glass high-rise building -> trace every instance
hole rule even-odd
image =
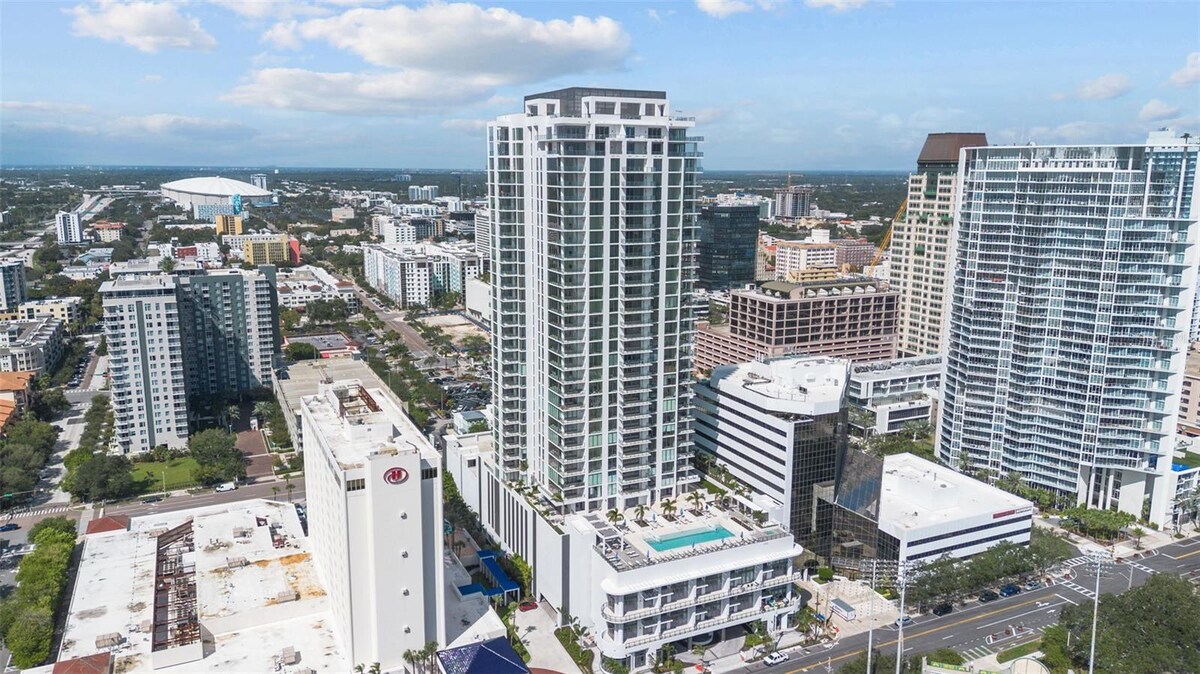
[[[698,139],[689,135],[694,121],[673,117],[664,91],[570,88],[526,96],[522,113],[501,116],[488,125],[488,196],[492,274],[493,378],[497,472],[502,480],[529,484],[563,513],[647,504],[678,495],[699,479],[691,466],[690,383],[694,321],[690,299],[696,272]]]
[[[753,204],[747,205],[711,205],[703,208],[699,220],[698,269],[698,286],[710,291],[737,288],[754,282],[759,222],[759,207]]]
[[[938,457],[959,469],[988,470],[994,477],[1016,470],[1029,485],[1053,490],[1083,504],[1141,514],[1147,505],[1151,521],[1162,524],[1169,514],[1172,495],[1171,457],[1196,287],[1200,207],[1197,198],[1196,168],[1200,142],[1156,131],[1144,145],[1112,146],[989,147],[967,149],[959,172],[952,289],[944,338],[948,354],[938,429]]]

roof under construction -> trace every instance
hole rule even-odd
[[[957,165],[959,159],[960,149],[968,147],[979,147],[988,145],[986,134],[973,132],[963,133],[959,131],[949,133],[929,133],[918,158],[918,168],[925,168],[931,165]]]

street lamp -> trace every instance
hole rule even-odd
[[[896,581],[900,588],[899,613],[898,626],[897,649],[895,674],[901,674],[901,670],[903,662],[903,633],[905,621],[905,603],[906,591],[909,580],[909,571],[912,569],[907,561],[900,561],[897,566]]]
[[[1088,674],[1094,674],[1094,664],[1096,644],[1096,638],[1098,619],[1099,593],[1100,587],[1100,578],[1104,565],[1110,561],[1110,556],[1106,550],[1098,550],[1089,554],[1090,560],[1088,561],[1095,563],[1095,578],[1094,607],[1092,624],[1091,629],[1091,639],[1088,665]]]

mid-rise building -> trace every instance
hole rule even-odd
[[[1181,394],[1177,425],[1180,433],[1189,437],[1200,437],[1200,344],[1193,342],[1190,346],[1186,360],[1184,376],[1181,388]]]
[[[759,208],[754,205],[712,205],[702,208],[699,220],[698,265],[698,285],[708,290],[726,290],[754,283],[755,261],[759,221]]]
[[[355,216],[355,211],[353,207],[345,206],[331,209],[331,220],[334,222],[345,222],[354,218]]]
[[[183,447],[187,443],[189,398],[270,387],[275,356],[279,353],[278,315],[273,267],[262,267],[256,271],[226,270],[184,276],[176,274],[124,275],[101,285],[105,333],[109,352],[115,425],[115,444],[122,453],[140,453],[161,445]]]
[[[79,213],[74,211],[59,211],[56,216],[56,230],[57,242],[61,245],[75,245],[85,243],[81,218]]]
[[[92,224],[92,229],[95,234],[96,240],[103,243],[111,243],[121,240],[126,223],[105,221]]]
[[[851,410],[850,427],[862,436],[900,432],[910,422],[932,422],[936,417],[936,404],[941,377],[944,370],[944,358],[936,355],[854,364],[851,369],[848,399]]]
[[[1200,157],[1200,140],[1155,131],[1142,146],[1034,146],[965,149],[960,170],[952,288],[945,334],[947,361],[939,416],[937,450],[940,460],[964,470],[987,469],[995,476],[1015,471],[1031,486],[1049,489],[1094,508],[1115,508],[1140,516],[1148,499],[1150,521],[1163,526],[1171,509],[1171,468],[1197,278],[1200,201],[1197,197],[1196,164]]]
[[[480,259],[473,251],[473,245],[455,246],[436,244],[419,244],[408,246],[384,244],[368,244],[363,246],[364,274],[367,284],[403,307],[416,306],[431,306],[447,293],[464,294],[466,280],[477,277],[480,272]]]
[[[244,221],[241,215],[234,215],[218,214],[214,219],[217,236],[238,235],[243,234]]]
[[[775,217],[782,219],[793,220],[808,217],[814,204],[812,200],[814,191],[812,185],[790,185],[784,188],[779,188],[774,191]]]
[[[259,173],[261,174],[252,174],[250,178],[250,184],[259,189],[264,191],[268,190],[268,175]]]
[[[53,297],[34,300],[28,300],[21,303],[17,310],[18,317],[27,320],[45,317],[53,318],[63,322],[67,327],[77,324],[81,317],[81,309],[82,301],[80,297],[67,296],[69,297]]]
[[[792,283],[815,279],[805,279],[806,274],[812,270],[822,270],[820,273],[836,277],[837,267],[837,246],[831,242],[787,241],[779,241],[776,245],[775,272],[775,280]]]
[[[486,262],[490,259],[491,237],[491,210],[485,207],[476,209],[474,213],[474,236],[476,251],[480,258]]]
[[[898,330],[898,351],[904,356],[920,356],[942,352],[942,327],[950,278],[951,234],[957,195],[957,176],[960,154],[964,148],[987,146],[986,135],[981,133],[934,133],[928,135],[917,161],[917,171],[909,176],[906,209],[903,217],[893,224],[889,255],[891,284],[900,294]]]
[[[391,219],[381,225],[380,232],[385,244],[409,245],[413,245],[417,243],[416,229],[409,221],[403,220]]]
[[[280,234],[267,237],[258,237],[246,240],[242,244],[242,257],[245,262],[252,265],[275,264],[284,264],[292,260],[290,238],[287,234]]]
[[[408,197],[410,201],[431,201],[437,198],[439,193],[439,186],[430,186],[410,186],[408,189]]]
[[[379,662],[384,672],[405,668],[404,652],[420,649],[429,642],[446,643],[443,574],[443,505],[439,455],[401,409],[397,401],[381,387],[368,388],[357,380],[322,383],[317,394],[301,400],[306,497],[310,506],[309,541],[328,596],[334,625],[351,662]]]
[[[25,267],[23,261],[19,260],[7,260],[0,262],[0,313],[7,314],[16,310],[18,306],[27,300],[28,293]]]
[[[861,278],[796,284],[768,281],[755,290],[731,291],[727,325],[701,324],[696,333],[695,352],[695,369],[706,372],[720,365],[749,362],[756,359],[792,354],[824,355],[858,361],[886,360],[895,357],[896,293],[876,281]]]
[[[48,317],[41,317],[36,319],[4,321],[0,322],[0,371],[7,372],[32,371],[44,375],[55,366],[62,357],[65,335],[63,321]]]
[[[864,237],[857,239],[837,239],[833,241],[836,247],[836,264],[839,269],[851,268],[861,270],[869,266],[878,253],[878,248]]]
[[[773,518],[786,524],[794,537],[808,549],[816,546],[818,532],[829,528],[829,521],[818,521],[813,487],[834,480],[840,457],[845,453],[847,438],[847,408],[845,402],[849,363],[824,357],[794,357],[716,367],[709,378],[696,383],[696,449],[706,457],[706,465],[722,467],[708,472],[710,481],[726,474],[759,496]]]

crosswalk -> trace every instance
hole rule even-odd
[[[1062,562],[1061,566],[1068,568],[1073,568],[1082,565],[1087,564],[1091,559],[1087,556],[1080,556]]]
[[[961,651],[961,653],[968,662],[986,657],[992,654],[996,651],[989,647],[985,646],[979,646]]]
[[[34,510],[13,513],[11,519],[17,519],[50,515],[69,511],[72,508],[65,506],[54,506],[42,508]]]
[[[1064,580],[1060,580],[1058,584],[1068,588],[1077,592],[1089,599],[1095,599],[1096,595],[1094,591],[1072,581]]]

